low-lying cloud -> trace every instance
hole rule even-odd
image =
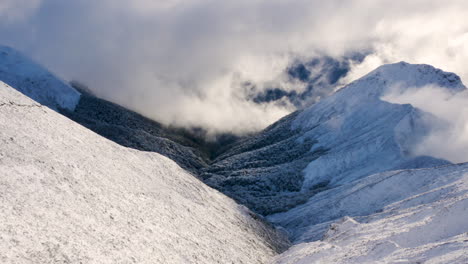
[[[434,86],[428,86],[415,89],[407,89],[401,93],[394,92],[385,96],[384,100],[394,103],[403,104],[410,104],[415,107],[433,115],[437,121],[431,123],[431,131],[414,147],[413,151],[415,155],[427,155],[448,160],[455,163],[464,162],[468,161],[468,90],[456,93],[454,93],[446,88],[442,88]]]
[[[355,65],[343,83],[357,78],[381,64],[404,60],[413,63],[426,63],[460,74],[463,80],[468,80],[468,68],[464,64],[468,58],[468,2],[463,0],[442,1],[434,0],[395,1],[385,0],[320,1],[316,0],[171,0],[165,1],[131,0],[5,0],[0,3],[0,42],[14,47],[28,54],[66,79],[83,81],[98,95],[124,105],[167,124],[187,126],[202,126],[213,132],[228,131],[240,133],[258,130],[293,110],[294,106],[276,102],[257,104],[246,99],[246,92],[241,83],[246,80],[257,84],[276,83],[293,90],[304,88],[290,83],[283,76],[284,70],[291,62],[324,55],[339,57],[358,51],[372,52],[362,63]]]
[[[12,23],[18,22],[20,20],[25,19],[35,11],[38,7],[42,0],[2,0],[0,3],[0,22],[5,25]]]

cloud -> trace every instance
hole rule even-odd
[[[26,18],[39,7],[41,0],[2,0],[0,3],[0,23],[5,24],[13,23]]]
[[[22,50],[66,79],[83,81],[100,96],[125,105],[150,117],[168,124],[207,127],[213,132],[230,131],[241,133],[260,129],[293,110],[293,106],[278,103],[256,104],[246,99],[246,90],[241,84],[244,80],[255,82],[260,87],[275,83],[292,90],[305,88],[288,82],[281,75],[289,64],[297,59],[305,60],[317,56],[326,55],[337,57],[356,51],[373,51],[362,64],[356,65],[343,82],[353,80],[383,63],[405,60],[411,62],[428,63],[443,69],[459,73],[463,79],[468,80],[468,69],[462,65],[468,58],[468,20],[468,2],[459,0],[448,1],[428,0],[401,1],[379,0],[324,1],[312,0],[171,0],[163,1],[141,0],[76,0],[72,1],[54,0],[9,0],[1,2],[19,9],[14,12],[9,7],[7,14],[20,12],[23,18],[0,26],[0,33],[3,43]]]
[[[468,70],[466,63],[468,56],[468,22],[465,18],[468,14],[468,2],[458,1],[427,1],[426,5],[416,4],[417,11],[408,10],[405,15],[394,17],[384,17],[375,24],[372,33],[375,39],[372,44],[373,54],[367,58],[362,64],[355,67],[354,72],[348,76],[348,80],[356,79],[381,64],[397,62],[403,60],[413,63],[423,63],[432,65],[458,74],[464,81],[468,81]]]
[[[450,90],[434,86],[427,86],[415,89],[407,89],[402,93],[393,92],[385,96],[384,100],[394,103],[403,104],[410,104],[436,117],[430,124],[431,130],[428,135],[424,137],[420,143],[415,146],[413,151],[415,155],[427,155],[448,160],[455,163],[464,162],[468,161],[468,90],[454,94]]]

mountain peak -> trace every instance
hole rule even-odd
[[[329,109],[333,104],[333,109],[343,112],[348,111],[353,107],[363,107],[363,103],[372,103],[380,100],[380,98],[389,93],[394,92],[401,93],[408,90],[423,88],[429,86],[441,88],[445,89],[454,94],[466,90],[466,89],[459,76],[453,73],[446,72],[432,66],[424,64],[410,64],[402,61],[398,63],[382,65],[376,69],[359,79],[354,81],[340,89],[333,95],[306,109],[303,113],[303,116],[312,111],[316,116],[319,109]]]
[[[466,89],[459,76],[453,73],[443,71],[430,65],[424,64],[411,64],[403,61],[396,63],[382,65],[359,80],[365,81],[371,79],[377,79],[383,82],[387,87],[398,86],[403,89],[408,88],[417,88],[430,85],[448,89],[454,92],[458,92]]]

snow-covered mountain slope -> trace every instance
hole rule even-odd
[[[301,191],[303,180],[302,170],[313,160],[323,154],[324,150],[309,151],[316,141],[312,140],[298,141],[301,136],[300,130],[291,130],[292,121],[296,118],[297,112],[282,119],[258,134],[236,143],[218,158],[207,168],[203,170],[201,176],[207,184],[222,191],[248,207],[264,215],[289,209],[296,205],[304,202],[314,193],[322,189],[319,187],[307,193]]]
[[[298,244],[277,258],[276,263],[468,263],[468,169],[468,163],[444,166],[434,168],[396,171],[380,173],[341,186],[316,195],[305,204],[285,213],[269,216],[270,220],[283,226],[289,230]]]
[[[430,122],[435,122],[435,118],[409,105],[392,104],[380,98],[388,92],[395,89],[415,89],[431,84],[455,92],[466,89],[457,75],[439,70],[428,65],[413,65],[401,62],[396,64],[384,65],[360,79],[348,85],[329,97],[300,112],[291,115],[281,120],[256,136],[244,140],[218,158],[205,172],[203,176],[207,183],[223,191],[262,214],[268,214],[287,210],[305,201],[318,191],[356,180],[371,174],[396,169],[431,167],[450,163],[446,161],[424,156],[414,156],[410,151],[430,130]]]
[[[382,66],[355,82],[342,89],[332,96],[311,107],[300,114],[293,124],[293,128],[302,130],[305,138],[313,138],[319,142],[314,148],[324,148],[329,149],[327,154],[310,163],[305,171],[305,179],[303,188],[309,188],[321,182],[328,182],[333,185],[351,181],[372,173],[410,165],[413,158],[411,151],[412,147],[420,141],[429,131],[430,127],[426,122],[433,122],[432,117],[409,105],[402,105],[387,103],[380,98],[387,93],[396,89],[402,90],[415,89],[429,85],[441,87],[456,92],[466,89],[458,77],[454,74],[443,72],[428,65],[412,65],[403,62],[395,64]],[[426,157],[423,166],[440,165],[439,161],[434,160],[434,164]],[[419,165],[421,159],[417,157]]]
[[[47,108],[31,100],[0,81],[0,262],[5,263],[232,263],[265,263],[285,245],[283,239],[271,228],[246,209],[220,193],[208,187],[168,159],[156,153],[144,152],[122,147],[102,137]]]
[[[170,158],[179,164],[183,168],[188,170],[196,175],[199,169],[206,167],[208,159],[202,150],[200,144],[173,129],[170,129],[157,122],[116,104],[110,102],[96,97],[84,91],[81,91],[81,98],[74,111],[66,110],[59,111],[78,123],[111,140],[121,145],[139,150],[156,152]]]
[[[64,109],[73,110],[80,100],[80,93],[65,82],[61,80],[44,68],[29,59],[14,49],[0,45],[0,80],[21,92],[34,100],[55,110]]]

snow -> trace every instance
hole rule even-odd
[[[466,89],[456,74],[444,72],[428,65],[414,65],[401,62],[383,66],[338,91],[331,96],[302,111],[289,115],[258,134],[238,142],[214,161],[205,172],[205,182],[232,196],[237,200],[264,215],[286,211],[307,201],[311,196],[325,188],[332,188],[376,173],[393,170],[431,167],[450,164],[450,162],[432,157],[426,153],[416,155],[413,150],[429,134],[435,123],[439,124],[441,120],[408,104],[393,104],[381,99],[389,90],[417,89],[431,85],[456,93]]]
[[[426,65],[411,65],[404,62],[383,66],[343,88],[335,94],[300,113],[293,123],[291,128],[302,130],[303,136],[299,140],[314,140],[318,142],[311,149],[327,149],[326,153],[310,163],[305,170],[304,191],[325,181],[328,189],[312,196],[305,203],[285,212],[269,215],[267,219],[286,230],[295,246],[276,258],[275,263],[468,263],[468,163],[455,165],[427,156],[416,156],[411,153],[412,148],[431,130],[431,124],[441,122],[434,117],[410,105],[391,104],[381,99],[387,92],[403,91],[432,85],[443,88],[455,94],[466,89],[457,76]]]
[[[370,176],[355,182],[349,183],[314,196],[309,202],[286,213],[271,216],[270,220],[284,226],[290,230],[296,230],[296,245],[278,257],[275,263],[468,263],[468,189],[468,164],[464,164],[444,166],[435,168],[386,172]]]
[[[61,108],[73,111],[80,99],[80,93],[63,81],[38,64],[32,61],[14,49],[0,45],[0,80],[8,84],[12,87],[36,101],[55,110]]]
[[[457,76],[451,73],[447,73],[427,65],[413,65],[402,62],[382,66],[360,79],[343,88],[334,94],[300,113],[292,125],[294,129],[301,129],[303,134],[302,140],[311,139],[319,142],[311,149],[327,149],[328,152],[310,163],[304,171],[305,177],[303,189],[307,190],[318,184],[326,182],[333,186],[352,181],[370,174],[400,168],[405,164],[411,166],[411,160],[416,158],[420,167],[428,167],[449,163],[442,160],[426,158],[425,159],[412,155],[411,150],[431,130],[431,123],[438,121],[434,117],[415,108],[408,104],[403,105],[393,104],[384,101],[380,98],[391,90],[417,89],[429,85],[435,85],[456,92],[466,89]]]
[[[244,207],[205,185],[170,160],[156,153],[144,152],[122,147],[94,133],[51,110],[31,100],[0,81],[0,209],[0,263],[237,263],[265,263],[286,245],[284,238]]]
[[[408,104],[392,104],[381,99],[388,91],[402,91],[431,85],[447,89],[454,94],[466,89],[457,76],[426,65],[394,64],[383,66],[303,111],[290,115],[259,134],[240,142],[217,159],[203,176],[205,180],[258,211],[263,208],[268,220],[287,233],[295,246],[273,258],[288,245],[284,236],[266,223],[264,219],[204,184],[170,160],[158,154],[125,148],[94,133],[40,104],[44,104],[54,109],[66,108],[73,111],[81,97],[78,92],[11,49],[0,47],[0,78],[14,85],[16,89],[38,101],[34,102],[0,81],[0,211],[0,262],[131,263],[305,263],[468,263],[468,163],[455,165],[429,156],[416,156],[411,151],[430,131],[432,124],[441,120]]]

